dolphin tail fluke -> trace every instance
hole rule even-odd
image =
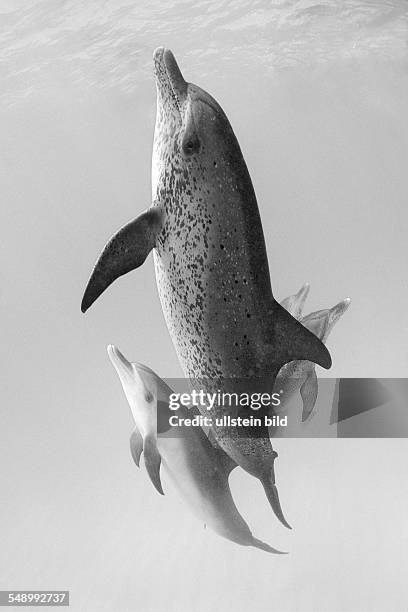
[[[285,518],[281,507],[278,493],[277,488],[275,484],[273,474],[273,470],[270,475],[266,477],[261,479],[261,482],[268,500],[275,514],[278,519],[283,525],[289,529],[293,529],[291,527]]]
[[[119,277],[141,266],[156,243],[156,239],[162,228],[163,222],[163,210],[158,206],[153,206],[118,231],[110,240],[105,247],[95,266],[85,291],[81,305],[82,312],[86,311],[107,288]]]
[[[299,290],[297,293],[286,298],[280,303],[282,307],[290,313],[294,317],[298,320],[301,317],[304,305],[305,302],[310,290],[310,285],[306,282]]]
[[[320,339],[319,339],[285,310],[282,306],[275,302],[275,307],[273,312],[274,332],[274,348],[271,356],[279,366],[294,360],[308,360],[321,366],[328,370],[331,366],[331,358],[328,350]]]
[[[158,449],[156,440],[154,436],[150,435],[144,439],[143,452],[145,467],[152,482],[157,491],[162,495],[164,495],[163,489],[161,484],[160,473],[161,457]]]
[[[316,373],[314,368],[308,372],[307,376],[300,389],[300,392],[303,403],[302,422],[304,422],[309,419],[312,413],[317,399],[318,391],[318,383]]]
[[[346,298],[340,302],[330,309],[329,314],[329,318],[328,329],[330,330],[338,320],[346,311],[349,307],[351,303],[351,298]]]
[[[143,448],[143,442],[142,437],[137,427],[136,426],[131,435],[130,440],[130,449],[132,457],[138,468],[140,465],[140,458]]]
[[[277,550],[266,543],[256,538],[253,538],[252,545],[257,548],[270,553],[284,555],[289,553],[286,552]]]
[[[325,343],[331,330],[335,324],[346,311],[350,305],[351,301],[351,298],[346,298],[330,309],[315,311],[300,319],[301,323],[305,327]]]

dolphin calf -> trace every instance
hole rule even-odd
[[[271,553],[285,554],[254,537],[235,505],[228,482],[229,474],[236,465],[221,449],[216,449],[209,441],[201,427],[183,427],[177,431],[167,431],[162,435],[157,436],[157,427],[158,413],[168,401],[171,388],[151,370],[142,364],[129,362],[115,346],[109,345],[107,350],[110,359],[118,375],[131,409],[136,426],[130,438],[131,452],[135,462],[138,467],[142,450],[146,468],[154,485],[159,492],[163,493],[160,478],[160,464],[170,477],[181,495],[193,510],[196,516],[221,536],[243,546],[252,546]],[[179,408],[179,417],[191,417],[191,413],[184,407]]]
[[[82,301],[82,312],[86,311],[108,286],[120,276],[140,266],[153,249],[157,285],[165,320],[185,376],[191,379],[207,380],[213,389],[219,385],[231,392],[245,384],[253,389],[272,392],[276,376],[283,365],[294,360],[308,360],[329,369],[332,359],[323,343],[283,308],[273,297],[263,232],[255,194],[247,167],[237,140],[225,113],[213,97],[196,85],[186,82],[171,51],[160,47],[153,53],[157,91],[157,110],[152,163],[152,206],[124,227],[109,241],[95,265]],[[216,441],[235,462],[260,480],[276,516],[287,526],[280,507],[273,467],[276,454],[271,445],[267,428],[234,428],[221,426],[212,428]],[[224,406],[214,406],[214,413],[224,415]]]
[[[295,392],[299,390],[303,403],[302,421],[306,421],[312,415],[318,392],[318,385],[314,363],[306,360],[291,362],[282,367],[276,379],[275,390],[282,390],[281,397],[281,407],[283,409]],[[297,293],[283,300],[281,304],[308,329],[325,343],[333,327],[339,319],[347,310],[351,302],[350,298],[346,298],[331,308],[313,312],[303,317],[303,308],[310,289],[309,284],[304,284]]]

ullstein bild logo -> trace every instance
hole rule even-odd
[[[220,417],[212,417],[200,415],[196,415],[191,418],[181,417],[178,415],[174,415],[169,418],[169,423],[171,427],[180,427],[184,426],[189,427],[213,427],[211,426],[223,427],[286,427],[288,422],[287,420],[287,416],[282,417],[276,416],[269,417],[265,415],[261,418],[255,417],[252,415],[245,417],[240,416],[236,417],[232,417],[229,415],[224,415]]]

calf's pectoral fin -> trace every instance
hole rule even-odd
[[[161,483],[160,474],[161,457],[158,449],[156,440],[154,436],[148,435],[144,440],[143,449],[144,463],[149,476],[156,490],[162,495],[164,495]]]
[[[141,266],[156,243],[156,239],[162,228],[164,219],[163,210],[158,206],[153,206],[123,227],[109,240],[95,266],[85,291],[80,309],[85,312],[104,291],[111,284],[119,277]]]
[[[331,366],[331,359],[329,351],[326,347],[312,332],[307,329],[276,302],[273,312],[274,336],[274,346],[271,352],[271,356],[279,366],[294,360],[308,360],[321,366],[328,370]]]
[[[136,426],[131,435],[130,440],[130,449],[132,457],[138,468],[140,465],[140,458],[143,448],[143,442],[142,437],[137,427]]]

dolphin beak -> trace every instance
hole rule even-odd
[[[130,388],[134,393],[136,391],[142,394],[144,401],[151,402],[155,398],[147,386],[137,367],[126,359],[126,358],[115,345],[108,345],[107,349],[108,355],[118,375],[126,394]]]
[[[169,84],[170,84],[174,94],[181,104],[186,99],[188,83],[185,80],[180,70],[176,60],[171,50],[163,47],[159,47],[154,51],[153,58],[155,64],[163,67],[167,76]]]
[[[134,375],[132,364],[127,360],[117,347],[111,344],[107,348],[108,355],[120,378],[124,373],[130,376]]]

